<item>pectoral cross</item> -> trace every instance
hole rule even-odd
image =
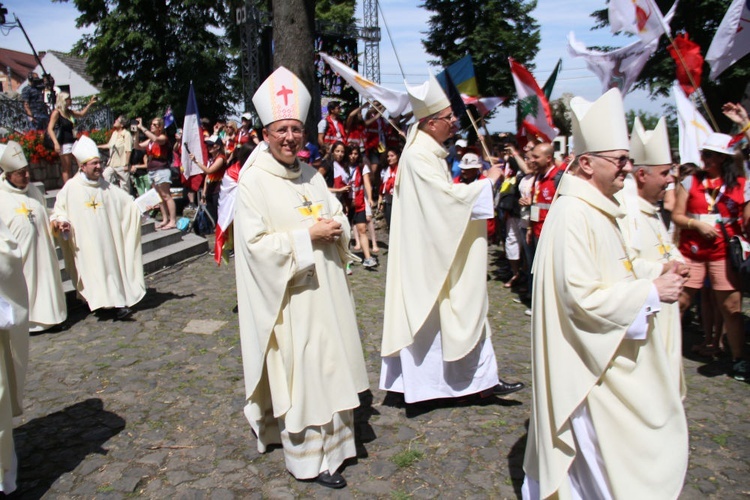
[[[304,203],[299,207],[297,209],[301,215],[308,217],[311,216],[317,218],[323,207],[320,203],[315,204],[304,195],[303,196]]]
[[[21,203],[20,206],[14,211],[18,214],[27,217],[30,222],[34,222],[35,218],[33,211],[27,207],[25,203]]]

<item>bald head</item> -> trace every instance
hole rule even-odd
[[[536,174],[544,173],[554,166],[554,149],[551,143],[541,143],[534,146],[529,155],[529,161]]]

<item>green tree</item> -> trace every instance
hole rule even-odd
[[[183,117],[190,83],[194,85],[201,116],[220,117],[228,113],[234,90],[225,83],[236,69],[227,39],[221,36],[222,29],[233,20],[234,11],[213,0],[72,0],[81,15],[77,19],[77,27],[94,27],[93,33],[84,35],[74,47],[74,54],[87,58],[87,71],[102,89],[102,100],[117,112],[148,119],[153,116],[161,116],[168,104],[172,106],[176,117]]]
[[[354,12],[355,13],[356,0],[317,0],[315,3],[315,20],[349,26],[355,26]]]
[[[539,26],[530,14],[536,6],[536,0],[466,0],[459,2],[448,0],[426,0],[419,6],[433,13],[428,21],[429,29],[423,42],[426,52],[438,58],[429,62],[445,67],[468,54],[472,56],[479,92],[486,96],[513,95],[515,90],[507,58],[511,56],[531,70],[535,67],[531,63],[537,51],[540,40]]]
[[[670,25],[672,34],[687,32],[691,40],[697,43],[701,48],[701,53],[705,56],[718,27],[732,0],[692,0],[680,2]],[[701,87],[712,114],[716,119],[720,128],[725,131],[729,131],[732,124],[721,115],[721,105],[728,101],[737,102],[741,100],[750,79],[750,57],[746,56],[723,72],[715,82],[708,79],[710,68],[704,63]],[[676,78],[675,70],[676,64],[667,51],[669,41],[666,36],[662,36],[658,48],[647,63],[637,81],[635,87],[646,90],[653,96],[669,96],[673,82]],[[592,16],[596,21],[595,28],[609,28],[607,9],[594,11]],[[673,0],[655,0],[662,13],[666,13],[672,5]]]

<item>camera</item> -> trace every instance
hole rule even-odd
[[[137,133],[138,131],[138,124],[137,120],[133,119],[131,120],[130,121],[129,128],[131,133]]]

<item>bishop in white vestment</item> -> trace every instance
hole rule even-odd
[[[80,172],[64,185],[58,194],[51,219],[64,255],[66,268],[79,295],[85,300],[92,311],[102,308],[116,308],[117,319],[123,319],[133,313],[131,307],[142,299],[146,291],[143,270],[141,242],[141,215],[132,198],[122,190],[111,185],[102,178],[102,167],[97,146],[89,137],[83,136],[74,144],[73,153],[80,165]]]
[[[9,141],[6,145],[0,145],[0,167],[4,171],[0,176],[0,218],[7,226],[19,246],[22,257],[24,274],[29,295],[28,313],[29,317],[29,330],[33,332],[45,330],[64,321],[68,314],[63,290],[60,270],[51,232],[49,218],[44,197],[40,190],[30,182],[29,168],[21,146],[13,141]]]
[[[341,205],[330,192],[323,177],[312,167],[298,160],[295,156],[304,143],[303,121],[311,99],[303,84],[286,68],[281,67],[268,78],[255,94],[253,102],[264,125],[264,140],[251,155],[240,173],[234,225],[235,253],[240,329],[246,392],[245,414],[257,438],[258,451],[265,452],[270,444],[282,444],[287,469],[298,479],[314,479],[324,487],[339,488],[347,484],[338,470],[346,459],[355,456],[353,409],[360,405],[358,395],[369,387],[351,293],[345,272],[347,262],[357,258],[347,250],[351,230]]]
[[[488,304],[486,283],[487,263],[486,219],[494,217],[493,186],[501,175],[501,169],[494,165],[486,174],[488,179],[469,184],[453,183],[445,160],[447,153],[442,143],[456,133],[455,121],[449,101],[433,76],[421,87],[407,87],[417,123],[411,126],[400,161],[395,185],[389,252],[382,348],[381,389],[402,393],[407,403],[493,391],[497,394],[507,394],[522,389],[523,383],[507,383],[499,381],[487,314]]]
[[[685,279],[671,269],[654,279],[638,279],[617,221],[626,215],[614,198],[631,168],[628,155],[629,145],[620,92],[613,88],[593,104],[576,96],[571,102],[578,169],[575,174],[564,175],[559,186],[559,196],[547,218],[535,260],[532,327],[532,358],[533,400],[524,465],[526,476],[522,491],[523,498],[676,498],[681,490],[685,469],[686,423],[679,393],[672,382],[672,371],[662,338],[652,325],[662,302],[675,303]]]

